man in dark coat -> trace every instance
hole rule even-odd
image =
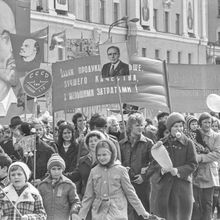
[[[103,65],[102,72],[102,77],[109,77],[120,76],[129,75],[129,65],[123,62],[119,59],[120,57],[120,50],[118,47],[114,46],[110,46],[107,50],[107,54],[110,61],[110,62]]]

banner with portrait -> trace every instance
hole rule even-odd
[[[153,1],[149,0],[141,0],[140,14],[141,16],[140,15],[141,20],[140,18],[141,24],[143,26],[150,26],[150,15],[151,9],[150,11],[151,6],[151,2]]]
[[[12,46],[14,59],[15,59],[16,69],[19,74],[19,78],[24,77],[26,73],[30,72],[31,70],[39,68],[41,63],[43,62],[44,54],[44,39],[41,39],[33,37],[29,35],[23,36],[25,35],[18,35],[10,34]]]
[[[187,14],[186,12],[187,16],[187,27],[188,33],[194,33],[194,24],[195,26],[194,21],[194,0],[187,0]]]
[[[99,46],[100,58],[101,68],[102,66],[101,73],[103,78],[109,77],[122,76],[129,75],[129,62],[127,46],[126,42],[118,42],[120,43],[102,44]]]
[[[0,92],[1,90],[0,97],[0,116],[6,116],[10,107],[12,103],[16,104],[17,100],[17,95],[18,91],[21,86],[19,80],[19,76],[16,69],[16,64],[13,56],[11,42],[10,38],[10,34],[30,34],[30,1],[22,1],[8,0],[6,1],[0,0],[0,36],[1,34],[0,43],[1,50],[0,53]],[[11,113],[20,112],[15,107]]]
[[[135,105],[141,107],[146,107],[154,109],[159,109],[168,110],[167,97],[167,91],[164,67],[164,63],[162,61],[141,57],[130,57],[129,62],[130,75],[119,76],[119,88],[117,86],[115,77],[111,77],[103,78],[101,74],[100,56],[87,56],[89,57],[84,57],[52,64],[53,86],[53,109],[54,112],[64,110],[67,112],[72,109],[84,107],[119,103],[118,92],[120,92],[122,101],[124,103]]]

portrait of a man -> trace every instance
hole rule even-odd
[[[25,39],[20,49],[19,55],[21,56],[24,62],[30,62],[34,60],[40,49],[39,43],[36,40],[32,39]]]
[[[10,38],[10,33],[11,33],[15,34],[16,32],[14,15],[10,7],[2,0],[0,0],[0,92],[0,103],[6,103],[7,101],[7,107],[9,99],[13,97],[13,100],[16,100],[16,97],[12,88],[16,86],[18,82],[17,76],[16,74],[15,61],[13,57],[12,50],[12,48]]]
[[[107,48],[107,56],[110,62],[107,63],[103,65],[101,73],[103,78],[107,77],[111,77],[120,76],[129,75],[129,66],[128,64],[121,61],[120,58],[120,48],[116,46],[113,45]]]

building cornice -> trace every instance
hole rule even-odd
[[[109,25],[107,25],[96,23],[91,23],[79,20],[76,20],[74,15],[68,16],[59,15],[55,14],[45,13],[35,11],[31,11],[31,19],[38,21],[42,21],[59,24],[66,25],[83,30],[93,30],[94,28],[98,28],[102,30],[103,33],[108,33],[109,27]],[[203,45],[206,46],[207,44],[207,40],[205,40],[198,38],[190,38],[185,36],[177,35],[170,33],[159,32],[153,31],[149,31],[137,29],[135,30],[130,30],[130,31],[135,33],[130,35],[134,35],[138,37],[146,37],[154,39],[164,40],[175,41],[180,43],[197,44]],[[125,35],[127,34],[127,30],[125,27],[121,27],[115,26],[111,31],[112,34],[121,35]]]

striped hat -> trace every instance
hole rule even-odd
[[[188,115],[187,117],[186,115],[186,123],[187,129],[190,129],[190,125],[192,121],[197,121],[198,122],[197,118],[196,117],[192,115]]]
[[[57,153],[54,153],[54,155],[53,153],[48,161],[47,165],[47,169],[48,171],[54,166],[58,166],[62,168],[64,171],[66,167],[65,162],[61,156]]]

